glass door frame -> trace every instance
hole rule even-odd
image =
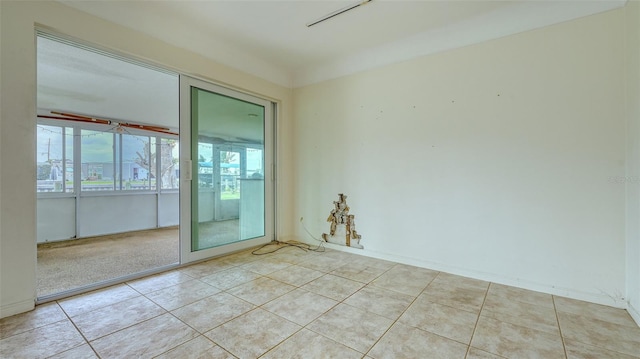
[[[185,264],[238,251],[270,242],[275,238],[275,177],[273,171],[275,167],[275,147],[274,142],[275,124],[274,111],[275,105],[270,101],[189,76],[180,75],[180,208],[180,263]],[[265,232],[264,236],[197,251],[192,251],[192,181],[198,179],[198,158],[192,158],[192,126],[191,91],[193,87],[259,105],[264,107],[264,173],[265,189],[264,198]]]

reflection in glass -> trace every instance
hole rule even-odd
[[[114,190],[115,183],[114,154],[114,134],[106,132],[87,130],[81,130],[81,191],[97,191]]]
[[[237,99],[192,87],[192,152],[194,177],[192,183],[192,251],[196,251],[263,236],[265,235],[264,214],[264,107]]]
[[[161,189],[179,189],[179,141],[175,139],[162,138],[160,143],[161,163]]]

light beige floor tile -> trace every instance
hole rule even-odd
[[[367,284],[382,274],[387,270],[387,269],[370,266],[364,262],[356,262],[341,266],[330,272],[331,274]]]
[[[399,264],[390,269],[379,277],[372,281],[372,285],[410,295],[416,296],[421,293],[424,288],[437,276],[438,272],[428,269],[405,265]]]
[[[362,353],[366,353],[385,332],[391,325],[393,321],[389,319],[367,311],[344,304],[338,304],[338,305],[308,325],[306,328],[354,349]]]
[[[59,304],[70,317],[72,317],[120,302],[132,298],[141,296],[141,294],[125,284],[120,284],[114,286],[67,298],[59,301]]]
[[[296,265],[291,266],[283,269],[269,274],[268,277],[272,278],[291,285],[298,287],[303,285],[324,275],[324,273],[304,267]]]
[[[152,358],[184,343],[198,336],[197,332],[174,317],[168,313],[138,324],[93,341],[90,343],[101,358]]]
[[[279,260],[293,264],[297,264],[303,261],[307,260],[316,255],[319,255],[319,253],[312,250],[303,250],[297,247],[291,246],[282,247],[285,245],[281,245],[281,249],[271,255],[273,258],[277,258]],[[311,248],[314,249],[318,246],[316,245],[312,245]]]
[[[154,358],[155,359],[231,359],[235,359],[235,357],[220,347],[204,336],[201,335],[173,349]]]
[[[442,282],[433,282],[424,290],[423,294],[427,296],[430,301],[456,308],[462,310],[479,313],[485,298],[486,290],[477,288],[453,286]]]
[[[327,248],[325,252],[319,253],[319,256],[323,256],[328,258],[332,258],[342,263],[347,264],[352,262],[363,256],[356,254],[338,250],[331,249]]]
[[[56,322],[67,319],[67,317],[57,303],[46,303],[48,304],[39,305],[32,311],[4,318],[0,319],[0,339],[15,335],[21,333]]]
[[[476,348],[471,347],[466,357],[466,359],[503,359],[505,358]]]
[[[252,304],[226,293],[222,292],[172,311],[171,313],[201,333],[208,331],[254,308]]]
[[[360,255],[350,258],[350,264],[356,264],[360,266],[365,266],[387,270],[391,269],[392,267],[396,266],[397,263],[380,259]]]
[[[365,286],[344,301],[344,303],[372,312],[390,319],[395,320],[408,308],[416,297],[409,295],[381,288],[370,286]]]
[[[508,298],[489,292],[482,308],[482,315],[513,324],[547,332],[554,335],[559,335],[558,323],[555,311],[551,308],[512,300]]]
[[[492,295],[496,295],[511,301],[515,301],[542,306],[553,309],[555,309],[552,295],[519,288],[499,284],[491,283],[489,289],[488,294]]]
[[[543,358],[548,359],[561,358],[565,358],[564,348],[560,336],[515,325],[498,321],[481,315],[475,332],[472,341],[471,346],[475,347],[488,352],[510,358]]]
[[[582,343],[573,340],[565,339],[565,346],[568,359],[636,359],[640,358],[640,353],[635,356],[625,354],[618,352],[605,349]]]
[[[478,318],[477,314],[442,305],[429,301],[425,295],[420,295],[402,315],[399,320],[400,323],[434,333],[450,339],[458,341],[465,344],[469,344]]]
[[[301,289],[296,289],[264,305],[263,308],[293,322],[303,326],[306,325],[333,307],[338,304],[338,302],[323,296]]]
[[[601,320],[634,328],[638,328],[638,326],[626,310],[615,308],[593,303],[586,302],[568,298],[553,296],[557,312],[562,312],[574,314]]]
[[[346,259],[341,262],[346,264],[344,265],[354,266],[360,268],[375,268],[379,270],[383,270],[385,272],[392,268],[397,263],[387,261],[380,259],[348,253],[349,256],[344,258]]]
[[[266,275],[283,269],[288,267],[293,264],[279,260],[276,258],[265,258],[242,265],[241,268],[263,275]]]
[[[362,357],[362,354],[346,346],[306,329],[302,329],[267,353],[260,359],[281,359],[285,358],[290,359],[357,359]]]
[[[217,288],[198,280],[190,280],[192,281],[183,282],[170,287],[146,294],[146,297],[162,307],[166,310],[170,311],[191,303],[195,302],[204,298],[220,292],[220,289]]]
[[[256,305],[261,305],[293,290],[295,287],[266,277],[262,277],[227,290],[227,292]]]
[[[562,312],[558,312],[558,317],[562,334],[567,339],[630,355],[637,355],[640,351],[640,328],[628,326],[574,314]]]
[[[47,358],[52,359],[97,359],[98,357],[93,350],[87,343],[82,345],[74,348],[64,352],[55,355]]]
[[[243,269],[239,267],[233,268],[218,272],[208,276],[200,278],[200,280],[222,290],[229,289],[256,279],[261,278],[260,274]]]
[[[458,342],[412,327],[396,323],[378,342],[371,350],[368,355],[375,359],[418,358],[431,358],[464,359],[467,351],[467,346]]]
[[[443,272],[440,272],[431,284],[436,285],[455,286],[461,288],[467,288],[480,290],[484,291],[488,290],[489,282],[479,280],[471,278],[465,277]]]
[[[341,301],[350,296],[364,286],[364,284],[359,282],[329,274],[327,274],[304,285],[301,288],[330,298],[339,301]]]
[[[223,348],[239,358],[246,359],[257,358],[302,328],[302,327],[260,308],[255,309],[232,320],[204,334]]]
[[[0,358],[27,358],[31,359],[44,358],[63,352],[81,345],[85,343],[84,339],[68,319],[38,327],[29,331],[5,338],[0,340]]]
[[[256,249],[251,249],[249,250],[242,251],[221,257],[225,262],[236,265],[242,265],[253,261],[260,260],[262,256],[251,254]]]
[[[97,358],[96,354],[68,319],[68,314],[83,333],[87,333],[97,352],[103,357],[150,357],[161,354],[163,358],[235,358],[232,354],[199,333],[204,333],[232,348],[239,357],[254,358],[267,351],[263,358],[361,358],[365,354],[368,359],[412,357],[420,358],[457,357],[469,341],[481,306],[482,310],[466,359],[484,359],[540,357],[545,358],[564,357],[565,347],[568,359],[589,358],[640,359],[640,329],[624,310],[481,281],[426,269],[397,264],[351,253],[331,250],[325,253],[305,252],[293,246],[262,256],[253,255],[250,250],[157,275],[70,298],[38,306],[35,311],[0,320],[0,358]],[[173,310],[174,317],[146,298]],[[563,348],[557,325],[558,318],[565,340]],[[393,326],[388,329],[412,300],[410,305]],[[255,301],[260,308],[239,298]],[[237,297],[219,290],[233,292]]]
[[[194,278],[178,270],[174,270],[172,271],[166,272],[151,276],[129,282],[126,283],[140,293],[145,294],[172,286],[182,282],[188,281]]]
[[[298,265],[311,269],[327,273],[347,264],[349,264],[349,256],[343,252],[331,251],[326,252],[319,255],[314,256],[302,262],[298,263]]]
[[[72,320],[85,337],[90,341],[146,320],[160,315],[166,313],[166,311],[148,299],[143,297],[136,297],[104,307],[73,317]]]
[[[237,264],[230,261],[225,260],[225,258],[216,258],[214,259],[195,264],[179,269],[179,271],[190,276],[194,278],[200,278],[211,275],[218,272],[235,267]]]

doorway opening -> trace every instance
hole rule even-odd
[[[43,32],[37,32],[37,53],[37,183],[38,301],[70,294],[126,277],[155,271],[179,264],[179,75],[169,71]]]

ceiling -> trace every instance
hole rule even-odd
[[[102,118],[119,122],[131,122],[164,126],[174,131],[178,126],[178,116],[179,80],[177,75],[160,71],[85,48],[73,43],[68,43],[40,35],[37,40],[37,106],[41,115],[54,115],[50,111]]]
[[[73,43],[69,43],[43,35],[37,38],[37,103],[39,115],[55,116],[56,112],[93,117],[120,122],[163,126],[174,132],[178,127],[178,116],[179,80],[176,74],[163,72],[84,47]]]
[[[192,104],[197,106],[197,118],[193,118],[198,122],[198,132],[201,137],[207,137],[201,141],[219,144],[225,144],[264,145],[264,122],[265,108],[259,105],[204,90],[198,89],[192,96]]]
[[[536,0],[532,1],[442,0],[375,0],[311,27],[306,24],[359,1],[318,1],[308,0],[286,1],[261,0],[247,1],[100,1],[73,0],[60,2],[77,9],[147,34],[171,44],[194,52],[221,63],[287,87],[297,87],[416,57],[460,47],[625,6],[626,0]]]
[[[163,71],[140,63],[50,35],[42,32],[37,39],[37,96],[38,112],[42,123],[57,124],[51,117],[62,118],[77,115],[113,121],[104,128],[112,130],[116,123],[132,123],[143,125],[161,126],[176,133],[179,127],[179,90],[177,74]],[[265,109],[259,105],[199,89],[191,98],[197,110],[193,112],[197,117],[199,135],[207,138],[207,142],[222,144],[245,144],[260,145],[264,143],[264,124]],[[131,133],[131,127],[126,130]]]

